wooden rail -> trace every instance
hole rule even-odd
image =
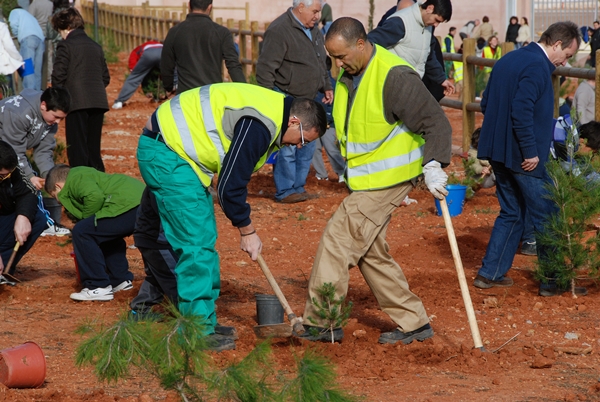
[[[164,41],[169,29],[186,19],[188,3],[183,2],[181,7],[173,7],[151,6],[146,2],[139,6],[128,6],[108,5],[104,3],[98,3],[98,30],[105,38],[112,37],[117,47],[124,51],[129,52],[139,45],[149,40]],[[264,29],[259,31],[259,22],[249,21],[249,1],[242,7],[213,7],[212,15],[218,14],[220,10],[245,10],[245,19],[236,21],[228,18],[224,24],[222,17],[213,18],[215,22],[221,25],[226,25],[233,35],[239,35],[240,61],[244,67],[245,75],[255,74],[259,50],[259,43],[264,36]],[[83,0],[81,4],[81,10],[84,20],[88,23],[92,23],[94,19],[93,1]]]
[[[463,64],[463,78],[462,101],[444,98],[440,103],[443,106],[463,111],[463,121],[462,150],[468,150],[470,146],[471,136],[475,128],[475,113],[481,113],[480,102],[475,100],[476,96],[475,89],[475,67],[480,66],[493,67],[498,60],[488,59],[475,56],[475,50],[476,40],[471,38],[463,40],[463,54],[449,53],[443,53],[444,60],[451,61],[461,61]],[[574,78],[591,79],[595,79],[596,83],[596,99],[600,99],[600,69],[591,69],[564,67],[558,67],[553,73],[552,77],[554,89],[554,101],[555,106],[554,115],[558,117],[560,81],[561,76]],[[513,43],[503,43],[501,46],[503,56],[514,49]],[[600,122],[600,102],[597,101],[595,105],[595,120]],[[600,60],[600,49],[597,52],[597,60]]]

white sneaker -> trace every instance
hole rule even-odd
[[[41,233],[41,236],[56,236],[60,237],[68,235],[71,235],[71,231],[67,228],[55,225],[52,225]]]
[[[123,103],[121,102],[115,102],[112,106],[112,108],[118,110],[118,109],[122,109],[123,105]]]
[[[316,176],[317,180],[321,181],[323,180],[328,181],[328,177],[323,178],[318,176]]]
[[[85,288],[80,292],[71,294],[70,298],[77,301],[108,301],[113,300],[114,296],[112,292],[112,286],[109,286],[105,288],[97,288],[92,290]]]
[[[345,181],[343,174],[342,176],[341,174],[338,178],[338,183],[344,183]]]
[[[116,293],[116,292],[129,290],[133,288],[132,283],[130,280],[126,280],[117,286],[113,288],[112,289],[112,293]]]

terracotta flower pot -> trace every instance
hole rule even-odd
[[[0,351],[0,383],[10,388],[35,388],[40,386],[44,383],[46,374],[46,366],[45,357],[40,347],[35,342],[27,342],[23,344],[12,348],[8,348]]]

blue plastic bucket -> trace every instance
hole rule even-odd
[[[448,205],[449,212],[451,217],[456,216],[462,213],[463,208],[466,196],[467,186],[458,184],[446,185],[446,188],[448,190],[448,194],[446,197],[446,201]],[[442,216],[441,206],[439,200],[435,197],[435,202],[437,210],[437,215]]]
[[[33,74],[34,74],[34,68],[33,59],[31,58],[27,58],[29,59],[24,60],[24,65],[18,69],[19,74],[23,77]]]
[[[278,151],[275,151],[270,155],[265,163],[268,164],[272,164],[272,165],[276,164],[277,154],[278,156]]]

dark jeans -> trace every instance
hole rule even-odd
[[[104,288],[110,285],[114,287],[127,280],[133,280],[133,275],[129,270],[126,255],[126,244],[124,237],[129,236],[133,233],[136,219],[137,207],[113,218],[96,219],[94,215],[78,222],[72,230],[72,240],[76,259],[83,287],[89,289]]]
[[[143,282],[137,296],[131,301],[130,305],[131,309],[143,313],[149,312],[152,306],[161,303],[165,297],[177,307],[178,294],[177,293],[177,283],[174,271],[178,258],[172,248],[166,249],[153,249],[138,247],[142,256],[146,277]]]
[[[104,165],[101,156],[101,138],[104,113],[107,112],[103,109],[96,108],[94,109],[82,109],[70,112],[67,116],[65,128],[67,145],[67,154],[70,167],[85,166],[91,167],[103,172],[105,171]]]
[[[545,198],[546,190],[543,185],[550,180],[545,172],[545,178],[539,178],[523,174],[516,173],[506,168],[504,164],[492,161],[491,164],[496,177],[497,194],[501,209],[500,213],[494,224],[489,243],[478,274],[490,280],[501,280],[510,269],[522,235],[524,230],[525,212],[528,212],[535,232],[541,232],[549,216],[557,211],[556,206],[549,200]],[[543,259],[548,253],[548,249],[538,242],[537,246],[538,258]]]
[[[0,254],[5,267],[13,251],[16,241],[14,234],[14,226],[16,218],[16,214],[15,213],[8,215],[0,215]],[[33,245],[44,229],[48,228],[47,219],[41,210],[37,209],[33,222],[31,222],[32,230],[24,244],[19,248],[14,261],[9,271],[9,274],[14,274],[17,265],[20,260]]]

